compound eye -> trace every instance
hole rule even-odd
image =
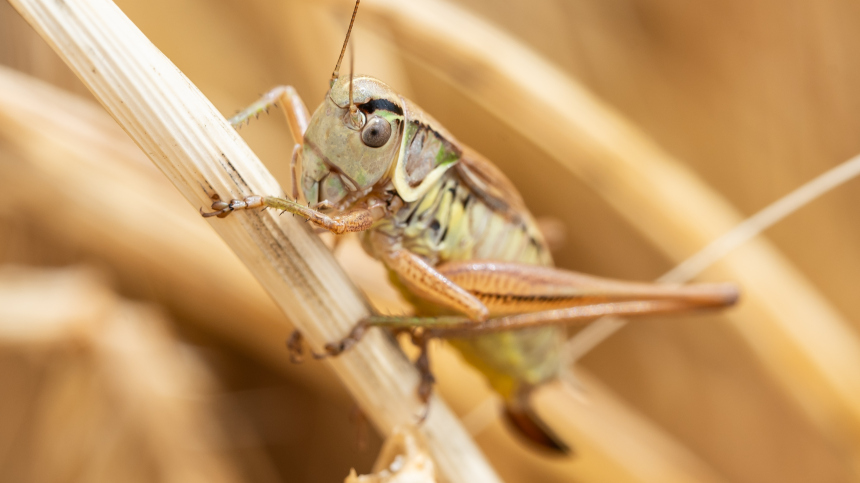
[[[364,144],[370,147],[375,148],[383,146],[389,139],[391,135],[391,125],[386,119],[379,117],[373,117],[366,123],[361,132],[361,138]]]

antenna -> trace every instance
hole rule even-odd
[[[349,108],[351,112],[355,109],[353,99],[353,89],[352,89],[354,73],[354,62],[355,58],[354,49],[353,45],[350,45],[350,63],[349,86]]]
[[[356,16],[360,1],[361,0],[356,0],[355,6],[352,15],[351,19],[341,51],[338,60],[331,77],[330,86],[332,86],[339,77],[339,72],[340,66],[346,50]],[[350,94],[351,92],[351,86],[350,88]]]
[[[364,116],[360,114],[357,107],[354,103],[353,96],[353,88],[354,66],[355,55],[353,44],[350,44],[350,68],[348,92],[349,98],[348,114],[351,124],[357,128],[361,128],[364,124]]]

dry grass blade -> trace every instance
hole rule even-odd
[[[213,393],[215,386],[205,369],[177,343],[163,318],[152,308],[122,300],[110,291],[91,270],[77,268],[50,270],[0,266],[0,380],[5,392],[0,417],[0,469],[6,481],[144,481],[234,483],[243,481],[238,461],[215,452],[227,442],[214,411],[198,402],[200,395]],[[270,471],[261,481],[275,481]]]
[[[191,84],[112,3],[103,0],[61,2],[11,1],[28,22],[50,43],[127,132],[194,206],[207,206],[216,194],[224,198],[245,196],[252,193],[280,193],[280,189],[258,160],[208,101]],[[250,213],[212,224],[315,347],[343,336],[356,321],[368,314],[367,306],[324,246],[297,222],[270,212]],[[405,358],[381,332],[374,332],[354,351],[330,363],[378,428],[387,433],[395,424],[413,422],[422,409],[414,394],[418,376]],[[498,479],[445,406],[438,399],[422,429],[441,472],[449,481],[494,481]],[[133,216],[135,207],[130,207],[128,216]]]

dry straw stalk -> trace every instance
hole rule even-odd
[[[223,198],[241,197],[254,193],[280,193],[280,188],[251,151],[205,97],[143,35],[113,3],[101,0],[76,0],[48,2],[14,0],[10,2],[51,45],[146,154],[195,207],[207,206],[215,194]],[[215,230],[239,256],[284,311],[318,351],[323,343],[341,338],[356,321],[369,314],[368,305],[344,275],[323,244],[297,221],[266,210],[211,223]],[[375,330],[351,353],[331,361],[332,367],[377,427],[386,434],[397,424],[413,422],[422,409],[414,394],[418,375],[390,340]],[[421,428],[442,475],[449,481],[499,481],[494,473],[458,422],[440,400],[433,400],[433,410]],[[127,213],[133,218],[136,207],[130,206]]]

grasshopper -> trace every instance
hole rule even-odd
[[[257,195],[229,201],[215,201],[206,216],[224,217],[237,210],[268,207],[303,217],[317,227],[338,234],[359,231],[364,250],[384,264],[398,288],[415,307],[417,317],[372,317],[363,321],[344,340],[326,345],[327,355],[337,355],[358,341],[367,327],[378,326],[409,332],[422,351],[416,363],[423,376],[418,393],[426,403],[433,381],[427,358],[426,344],[430,337],[446,338],[475,367],[486,376],[490,385],[504,399],[508,420],[527,437],[545,447],[563,451],[568,449],[530,409],[527,395],[535,387],[558,376],[561,366],[561,350],[566,334],[564,325],[587,323],[605,315],[629,316],[673,313],[733,305],[739,294],[734,284],[669,285],[617,281],[555,268],[544,237],[513,184],[492,163],[459,141],[426,112],[375,78],[364,76],[341,78],[338,74],[359,5],[358,0],[325,99],[312,116],[291,86],[278,86],[229,121],[236,127],[278,102],[284,107],[295,144],[291,159],[293,200]]]

